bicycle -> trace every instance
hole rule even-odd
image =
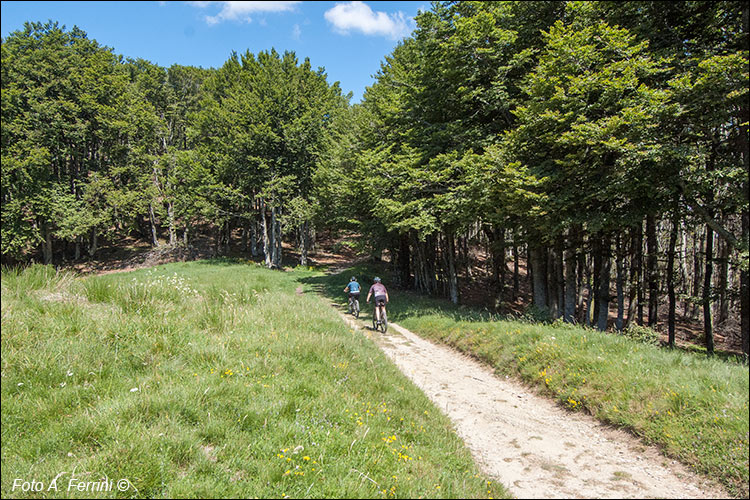
[[[359,300],[351,296],[349,298],[349,313],[354,315],[356,319],[357,318],[359,317],[360,309]]]
[[[373,330],[377,330],[379,326],[382,332],[382,333],[386,333],[388,327],[388,323],[387,316],[384,305],[383,304],[375,306],[380,309],[380,316],[381,320],[377,322],[376,317],[374,312],[373,315],[372,322],[373,326]]]

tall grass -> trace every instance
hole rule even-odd
[[[41,494],[12,489],[15,480],[44,482],[43,496],[134,497],[339,497],[348,498],[508,496],[503,487],[482,477],[450,423],[363,334],[352,331],[312,293],[296,294],[294,289],[319,277],[314,271],[273,272],[245,262],[204,261],[169,265],[127,273],[81,278],[42,266],[2,270],[2,497],[29,497]],[[129,481],[127,490],[69,492],[70,478],[93,482],[105,478]],[[45,489],[58,474],[58,491]]]
[[[697,471],[720,481],[737,497],[748,497],[748,420],[749,373],[747,365],[736,361],[707,357],[703,354],[663,348],[635,341],[624,336],[559,323],[550,325],[523,320],[509,320],[454,305],[448,302],[390,289],[389,318],[415,333],[452,346],[481,360],[500,373],[515,376],[553,398],[571,411],[584,411],[603,421],[622,427],[661,447],[667,455],[677,458]],[[343,303],[346,299],[340,291],[350,275],[357,275],[368,281],[378,270],[367,267],[348,269],[337,276],[313,278],[318,289]]]

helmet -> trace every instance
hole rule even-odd
[[[375,277],[374,280],[374,282],[379,283],[381,282],[381,278],[377,277]]]
[[[353,275],[350,279],[350,281],[357,281],[357,278],[354,276]]]

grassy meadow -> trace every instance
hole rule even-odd
[[[481,475],[446,417],[361,333],[351,331],[312,291],[322,274],[308,269],[272,272],[249,262],[215,260],[173,264],[126,273],[79,277],[44,266],[2,271],[2,497],[307,497],[366,498],[509,497],[503,486]]]
[[[705,353],[671,350],[635,341],[623,336],[561,323],[547,324],[504,318],[454,305],[447,301],[429,298],[388,288],[391,301],[388,307],[388,318],[425,338],[450,345],[481,360],[501,374],[513,376],[552,398],[571,411],[584,411],[603,421],[628,430],[661,448],[667,455],[680,460],[698,472],[721,482],[733,496],[748,498],[749,458],[748,427],[749,374],[747,365],[734,359],[707,358]],[[344,304],[347,300],[339,291],[351,275],[358,275],[366,290],[373,275],[380,274],[388,287],[387,273],[364,265],[349,269],[337,275],[314,278],[320,290]],[[363,304],[363,310],[369,312],[372,306]]]

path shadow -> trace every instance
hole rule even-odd
[[[360,317],[371,318],[373,305],[364,303],[370,285],[374,276],[381,276],[389,292],[388,316],[395,324],[408,318],[435,315],[467,323],[476,323],[492,321],[521,321],[527,323],[550,323],[531,317],[521,317],[510,314],[499,314],[489,310],[465,305],[456,305],[445,299],[426,296],[412,291],[399,289],[388,284],[390,273],[385,266],[371,263],[365,263],[329,272],[321,276],[303,277],[297,280],[307,285],[315,292],[327,298],[342,312],[348,312],[348,298],[344,290],[351,276],[356,276],[362,287],[360,302],[361,312]],[[715,354],[717,358],[734,363],[742,364],[747,362],[744,357],[717,349]],[[693,346],[688,347],[678,346],[677,348],[686,352],[695,351],[698,356],[701,348]],[[617,333],[609,331],[608,334],[617,335]]]
[[[426,296],[412,291],[398,289],[388,283],[389,272],[381,265],[366,263],[329,272],[322,276],[302,277],[297,280],[306,285],[313,291],[329,299],[343,312],[348,312],[348,297],[344,290],[353,275],[363,287],[360,300],[361,315],[372,315],[372,303],[368,304],[364,302],[374,277],[379,276],[383,277],[383,283],[388,289],[390,300],[388,307],[388,316],[392,321],[397,322],[412,317],[419,317],[431,314],[439,314],[443,316],[448,316],[457,321],[476,322],[504,319],[518,319],[498,315],[485,310],[463,305],[456,305],[445,299]]]

